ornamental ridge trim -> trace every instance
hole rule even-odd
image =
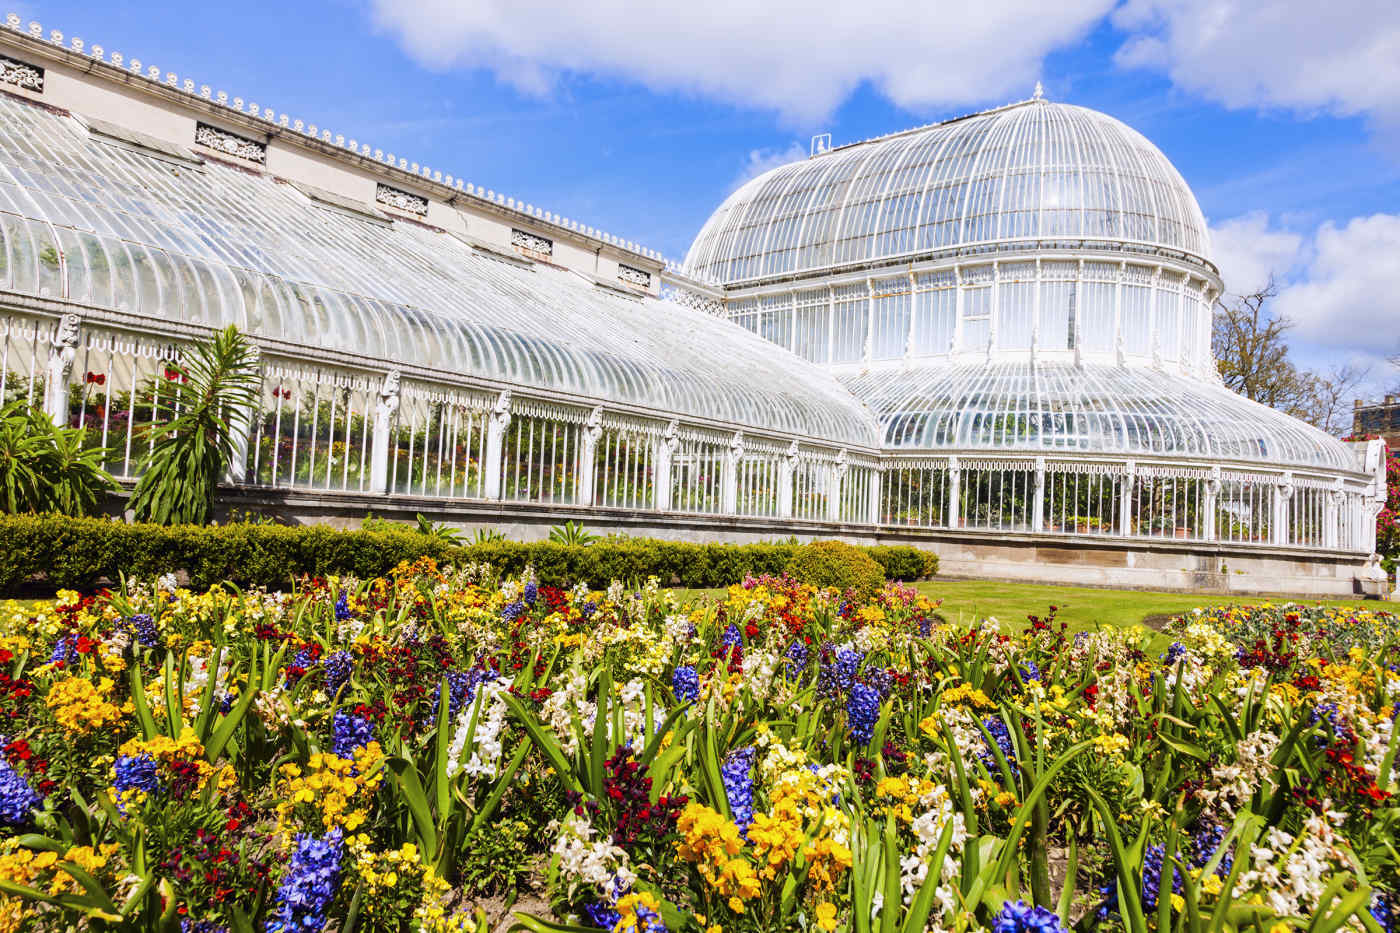
[[[0,82],[12,85],[39,93],[43,93],[45,73],[44,69],[4,56],[0,56]]]
[[[553,253],[553,241],[545,237],[518,229],[512,229],[511,238],[512,246],[528,254],[547,257],[551,257]]]
[[[644,288],[650,288],[651,276],[650,272],[619,263],[617,276],[619,280],[627,284],[634,285]]]
[[[375,200],[379,204],[421,217],[427,215],[429,203],[427,198],[398,189],[382,183],[377,183]]]
[[[194,143],[210,150],[262,165],[266,163],[266,144],[199,121],[196,125]]]

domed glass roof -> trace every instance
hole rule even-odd
[[[875,412],[883,425],[885,449],[965,451],[1094,454],[1241,461],[1279,466],[1355,470],[1354,456],[1343,443],[1294,418],[1241,397],[1214,382],[1185,378],[1147,368],[1016,361],[914,368],[888,366],[842,379],[849,389]]]
[[[1104,113],[1039,99],[834,150],[772,170],[742,186],[716,210],[693,243],[684,265],[700,279],[728,283],[811,272],[995,242],[1086,239],[1161,247],[1205,259],[1208,241],[1202,212],[1186,183],[1164,155],[1140,133]]]

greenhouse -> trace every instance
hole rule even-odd
[[[114,476],[134,480],[184,346],[232,323],[259,346],[263,396],[227,485],[228,502],[308,522],[421,511],[470,528],[504,524],[531,536],[566,518],[627,532],[743,540],[836,535],[869,542],[918,540],[969,570],[986,561],[999,573],[1117,583],[1169,572],[1168,585],[1349,591],[1367,576],[1383,483],[1380,445],[1349,445],[1225,390],[1209,353],[1212,304],[1222,290],[1199,205],[1180,175],[1150,141],[1112,117],[1043,98],[813,154],[749,181],[715,210],[680,266],[639,245],[179,76],[11,17],[0,42],[0,396],[26,399],[60,422],[85,426]],[[1226,577],[1227,562],[1251,578]]]

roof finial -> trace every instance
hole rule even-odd
[[[1035,86],[1032,100],[1042,100],[1044,96],[1044,90],[1041,82],[1037,80]]]

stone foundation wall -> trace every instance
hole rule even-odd
[[[546,540],[551,528],[571,520],[595,534],[619,534],[701,542],[749,543],[794,537],[802,541],[833,537],[859,544],[909,544],[936,552],[941,560],[940,576],[1136,589],[1169,590],[1209,593],[1272,594],[1312,597],[1375,595],[1363,581],[1364,556],[1345,552],[1163,540],[1100,538],[833,524],[781,519],[650,513],[605,508],[370,495],[238,489],[225,492],[220,513],[253,512],[294,524],[324,524],[341,528],[358,528],[367,515],[410,522],[419,514],[469,533],[482,529],[492,529],[513,540]]]

